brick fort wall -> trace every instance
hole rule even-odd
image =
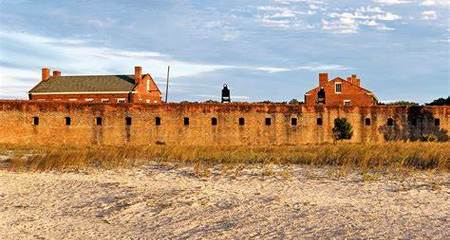
[[[349,142],[359,143],[364,142],[381,142],[393,140],[416,140],[426,135],[436,136],[443,141],[448,140],[450,106],[422,107],[386,106],[354,107],[334,107],[276,104],[259,104],[243,103],[221,104],[120,104],[43,102],[33,101],[13,101],[1,100],[0,105],[0,143],[27,144],[70,144],[83,145],[96,144],[119,145],[127,144],[142,145],[155,145],[159,144],[174,145],[285,145],[328,143],[333,141],[332,130],[335,118],[346,118],[353,126],[353,136]]]

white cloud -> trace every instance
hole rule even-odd
[[[435,11],[431,10],[430,11],[426,11],[422,12],[422,19],[430,21],[431,20],[436,20],[437,18],[437,13]]]
[[[310,63],[301,65],[297,66],[288,68],[278,67],[242,67],[242,69],[247,69],[256,71],[260,71],[270,73],[290,72],[291,71],[305,70],[314,72],[321,71],[330,71],[347,70],[351,68],[344,66],[336,64],[332,64]]]
[[[315,28],[315,26],[307,21],[307,18],[317,14],[318,10],[322,10],[315,1],[308,1],[275,1],[275,3],[271,5],[258,6],[256,9],[257,13],[256,18],[263,26],[277,29],[302,30],[306,30]],[[291,3],[302,3],[301,7]]]
[[[349,12],[332,12],[328,14],[328,19],[322,19],[322,30],[329,31],[335,33],[339,33],[343,34],[354,33],[358,32],[360,24],[361,25],[373,28],[377,30],[385,31],[386,30],[395,30],[392,28],[387,26],[381,22],[401,20],[400,16],[393,13],[384,11],[379,7],[372,7],[368,6],[366,7],[360,7],[353,11]]]
[[[387,5],[393,5],[402,4],[409,3],[412,1],[404,0],[375,0],[374,2]]]
[[[426,6],[448,6],[450,5],[450,1],[448,0],[423,0],[421,3],[421,5]]]

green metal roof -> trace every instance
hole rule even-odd
[[[64,76],[50,77],[47,81],[42,81],[29,91],[31,93],[60,92],[105,92],[126,91],[130,91],[134,89],[135,83],[134,75],[88,75],[84,76],[83,75],[79,76]]]

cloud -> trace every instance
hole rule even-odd
[[[450,1],[448,0],[423,0],[421,3],[421,5],[426,6],[448,6],[450,5]]]
[[[374,2],[387,5],[396,5],[400,4],[411,3],[411,1],[405,0],[375,0]]]
[[[437,13],[435,11],[431,10],[430,11],[426,11],[422,12],[422,19],[430,21],[431,20],[436,20],[437,18]]]
[[[366,7],[360,7],[353,11],[337,12],[332,12],[328,14],[327,18],[322,19],[322,30],[329,31],[334,33],[345,34],[354,33],[358,32],[360,25],[365,26],[379,30],[383,31],[390,30],[394,30],[394,28],[388,27],[382,22],[401,20],[400,16],[393,13],[384,11],[379,7],[372,7],[368,6]]]
[[[275,4],[260,6],[256,7],[257,14],[256,17],[257,22],[261,23],[262,27],[263,26],[277,29],[302,30],[312,29],[316,27],[312,24],[310,24],[307,18],[316,14],[318,9],[320,9],[319,5],[313,4],[309,4],[317,1],[275,1]],[[300,3],[303,5],[290,5],[294,3]]]
[[[241,67],[243,69],[246,69],[256,71],[260,71],[268,73],[272,73],[289,72],[303,70],[314,72],[323,71],[332,71],[347,70],[351,68],[344,66],[336,64],[331,64],[311,63],[307,63],[309,64],[305,64],[293,67],[288,68],[278,67]],[[237,67],[235,68],[241,68]]]

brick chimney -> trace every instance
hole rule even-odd
[[[360,86],[360,79],[356,77],[358,76],[356,74],[352,74],[351,77],[347,78],[350,79],[350,82],[355,85],[358,86]]]
[[[42,68],[42,79],[40,80],[44,81],[48,80],[50,77],[50,69],[48,68]]]
[[[57,77],[61,76],[61,71],[59,71],[55,70],[54,72],[53,70],[53,77]]]
[[[142,77],[142,67],[140,66],[135,66],[135,81],[136,83],[141,81]]]
[[[324,87],[328,81],[328,73],[319,73],[319,87]]]
[[[352,83],[352,78],[351,77],[347,77],[347,81],[351,83]]]

